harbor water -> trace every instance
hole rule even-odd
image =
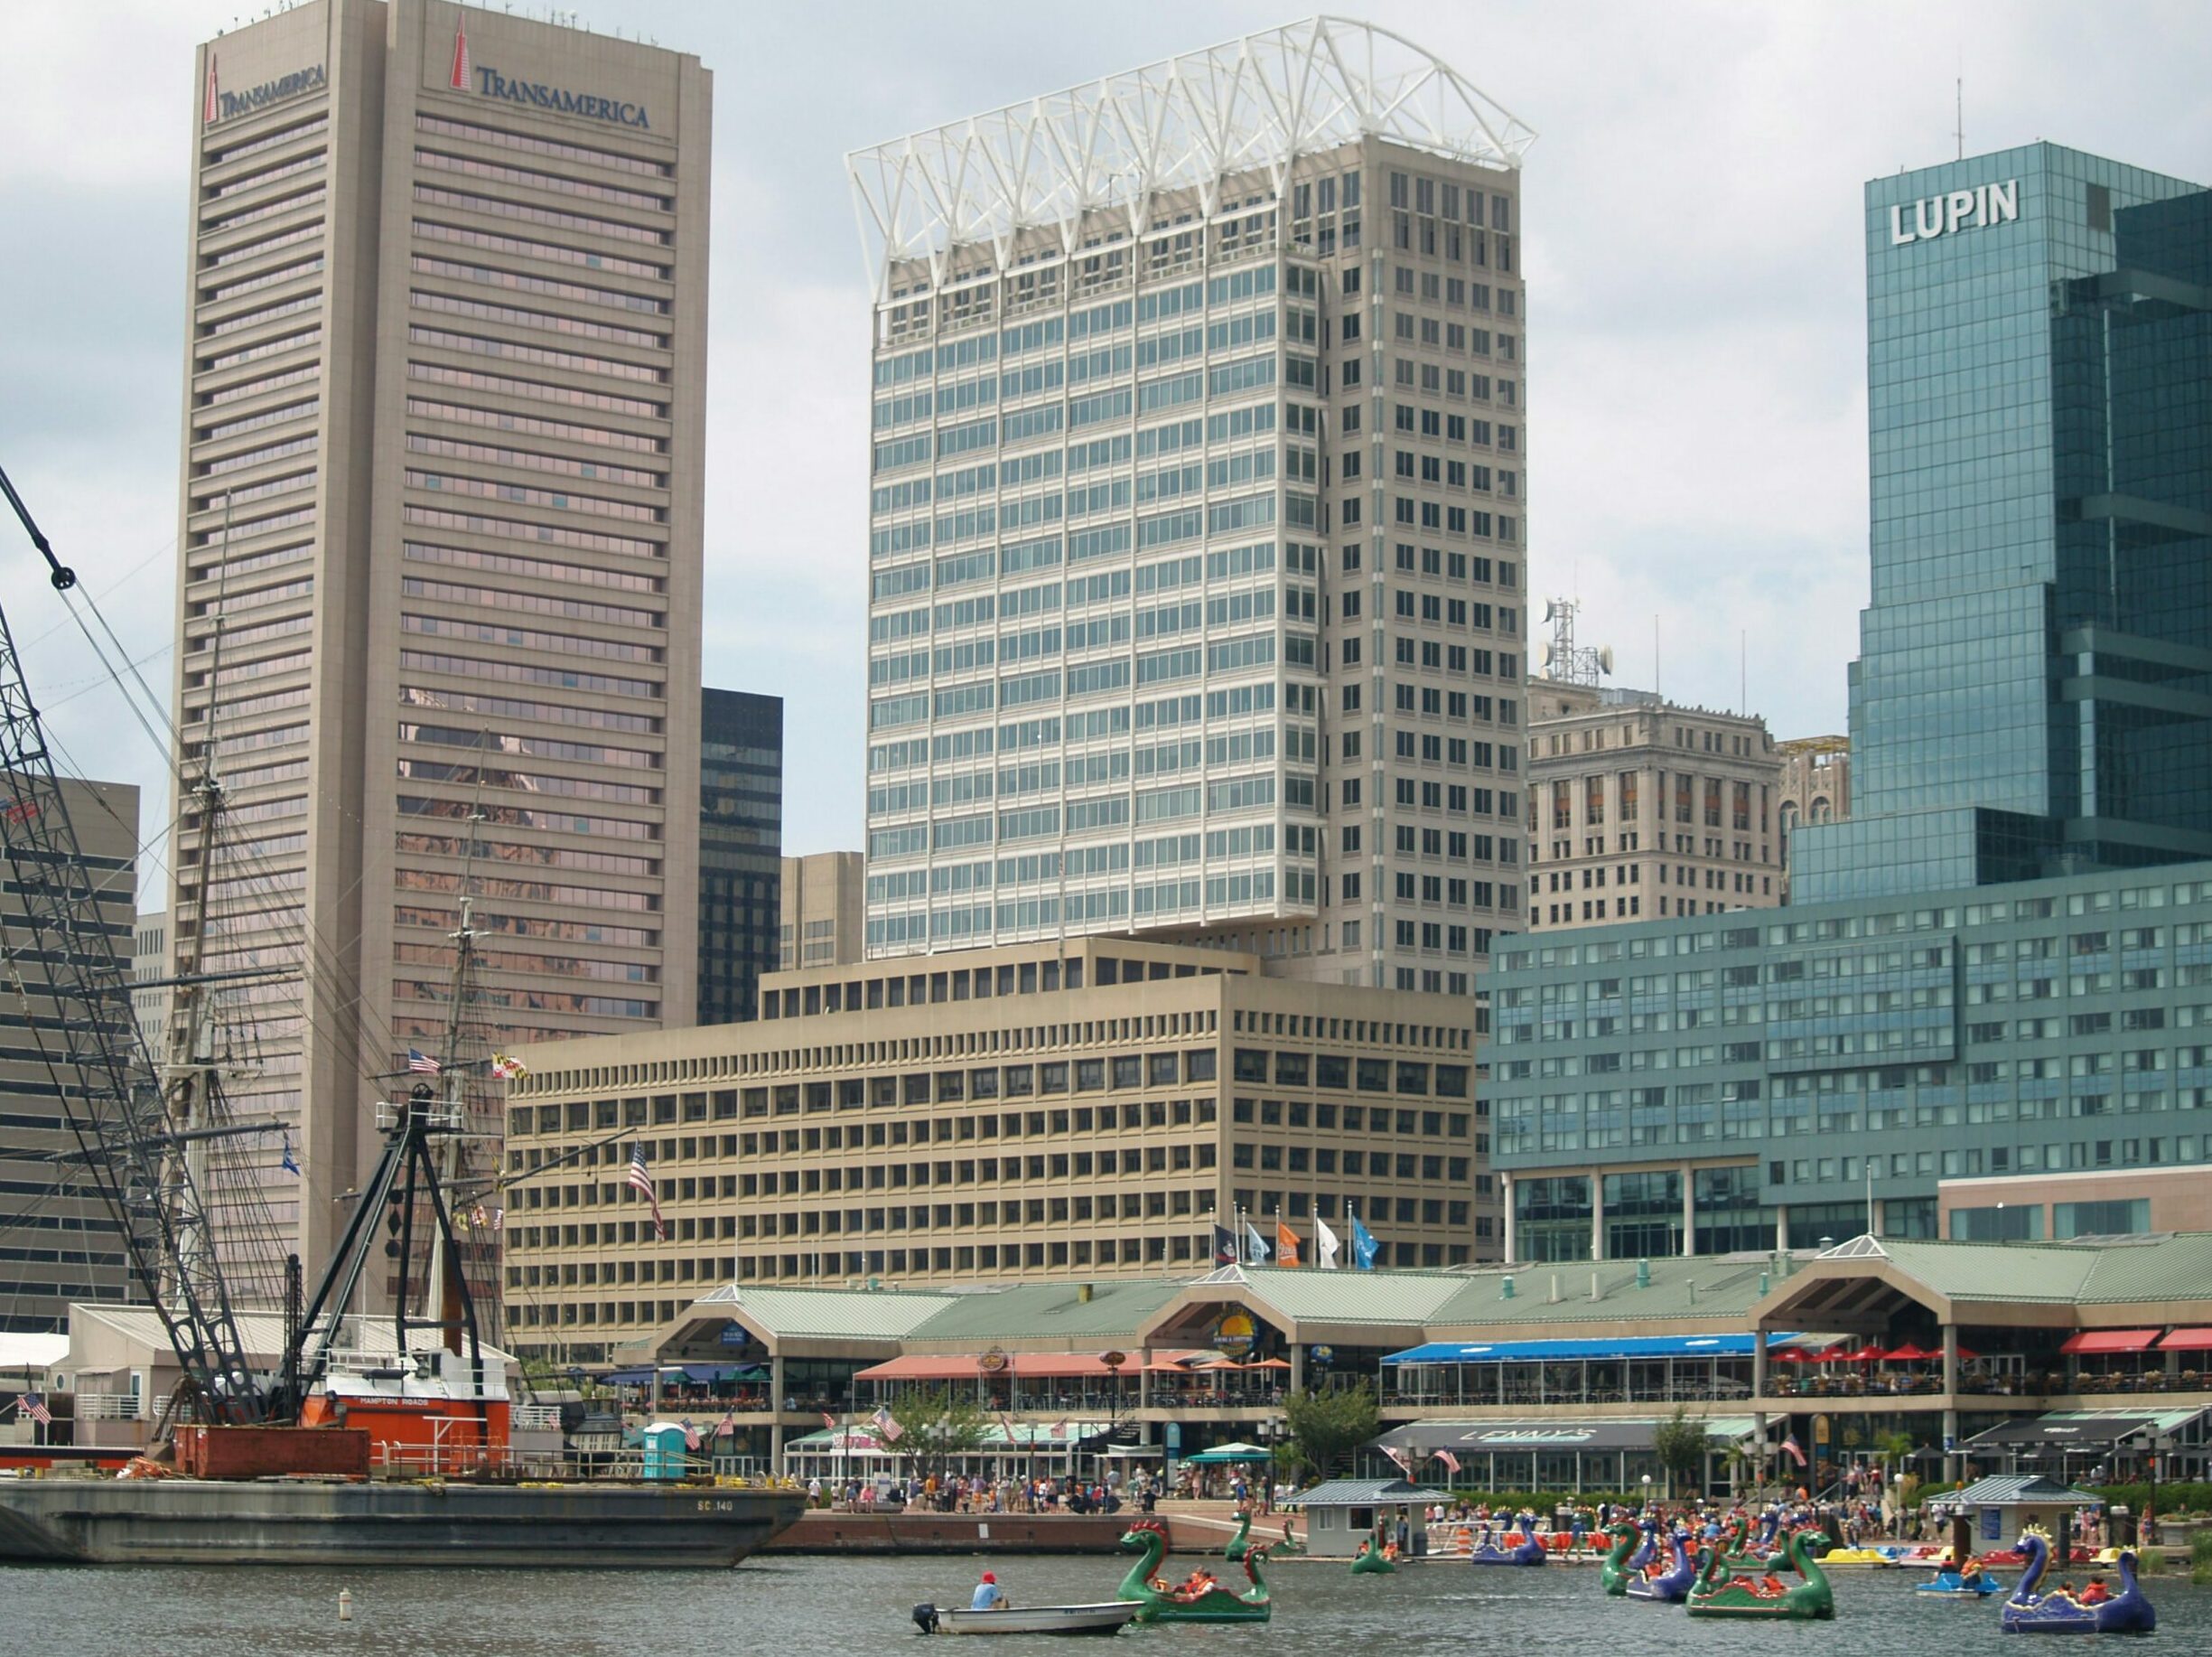
[[[338,1572],[260,1568],[15,1568],[0,1570],[0,1597],[17,1650],[85,1657],[263,1657],[334,1653],[386,1657],[728,1657],[734,1652],[845,1653],[919,1637],[908,1617],[916,1602],[965,1605],[981,1563],[958,1557],[876,1559],[805,1557],[751,1562],[734,1571],[686,1574],[442,1569]],[[1936,1601],[1912,1593],[1918,1571],[1836,1571],[1834,1624],[1692,1622],[1680,1609],[1604,1596],[1591,1568],[1524,1569],[1421,1563],[1390,1576],[1352,1577],[1342,1564],[1287,1561],[1269,1572],[1276,1615],[1269,1626],[1130,1627],[1112,1648],[1142,1654],[1255,1652],[1273,1657],[1405,1657],[1484,1649],[1615,1652],[1887,1657],[1915,1652],[2019,1653],[2022,1640],[2000,1634],[1996,1604]],[[1117,1558],[1000,1557],[989,1562],[1019,1605],[1108,1599],[1126,1564]],[[2212,1590],[2167,1577],[2151,1585],[2161,1626],[2142,1651],[2191,1654],[2212,1651]],[[985,1649],[1060,1647],[1063,1643],[1019,1637]],[[352,1594],[351,1621],[338,1620],[341,1589]],[[1211,1568],[1234,1581],[1242,1572],[1215,1558]]]

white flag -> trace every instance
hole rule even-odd
[[[1255,1265],[1266,1264],[1271,1257],[1271,1250],[1252,1223],[1247,1220],[1246,1227],[1246,1263]]]
[[[1314,1220],[1317,1264],[1321,1269],[1338,1269],[1339,1243],[1338,1237],[1317,1212]]]

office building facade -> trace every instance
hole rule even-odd
[[[864,958],[864,857],[858,852],[827,852],[782,859],[778,968],[781,970],[857,963]]]
[[[323,1259],[341,1213],[331,1198],[362,1179],[378,1147],[371,1110],[412,1048],[438,1049],[448,1027],[452,933],[471,894],[483,969],[471,1020],[496,1044],[688,1023],[695,1009],[702,464],[711,80],[695,58],[444,0],[309,0],[201,46],[193,141],[177,693],[183,773],[215,770],[229,800],[218,828],[189,805],[177,833],[176,953],[207,972],[276,968],[280,975],[221,991],[218,1016],[247,1028],[257,1061],[230,1085],[235,1115],[285,1122],[305,1179],[281,1169],[274,1139],[216,1153],[247,1159],[307,1260]]]
[[[49,1016],[42,987],[49,981],[37,953],[11,954],[11,972],[22,975],[0,1001],[0,1096],[5,1099],[7,1130],[0,1138],[0,1332],[62,1332],[71,1301],[135,1299],[117,1225],[77,1155],[77,1138],[42,1051],[39,1025]],[[140,797],[132,785],[64,778],[59,784],[98,897],[97,924],[109,935],[117,960],[133,960]],[[0,929],[17,941],[27,935],[24,905],[11,884],[0,895]],[[127,1024],[119,1022],[113,1034],[123,1044],[132,1040]],[[135,1016],[142,991],[133,990],[129,1016]]]
[[[2212,611],[2206,607],[2212,392],[2202,297],[2212,285],[2212,192],[2043,144],[1868,185],[1873,588],[1852,681],[1853,815],[1790,835],[1791,905],[1782,913],[1618,926],[1502,956],[1492,980],[1497,1044],[1488,1082],[1518,1254],[1537,1258],[1812,1245],[1863,1232],[1925,1238],[1939,1225],[1939,1183],[2206,1165],[2212,1156],[2203,922],[2212,863],[2182,860],[2212,846],[2212,773],[2197,756],[2212,706],[2193,686],[2212,664]]]
[[[2201,292],[2212,274],[2212,197],[2200,186],[2043,143],[1874,180],[1866,186],[1872,592],[1850,689],[1857,801],[1852,824],[1801,836],[1797,853],[1798,896],[1815,902],[2212,857],[2212,426],[2207,426]]]
[[[1491,977],[1493,1041],[1486,1086],[1514,1225],[1507,1250],[1532,1260],[1815,1246],[1861,1234],[1935,1236],[1940,1181],[2204,1166],[2212,1153],[2212,866],[2192,865],[1608,929],[1502,950]]]
[[[762,1017],[747,1024],[524,1050],[529,1072],[508,1091],[506,1315],[515,1350],[579,1362],[650,1332],[721,1283],[834,1287],[862,1278],[907,1287],[1207,1268],[1216,1225],[1252,1228],[1273,1252],[1279,1222],[1300,1235],[1310,1263],[1317,1215],[1350,1250],[1354,1213],[1379,1245],[1378,1265],[1441,1268],[1495,1254],[1498,1212],[1480,1160],[1489,1133],[1473,1097],[1473,1031],[1468,1001],[1265,978],[1256,956],[1095,937],[774,975],[762,989]],[[667,1230],[664,1238],[624,1173],[636,1144],[646,1156]]]
[[[896,140],[850,157],[875,284],[870,571],[867,950],[873,957],[1112,931],[1253,950],[1282,971],[1336,983],[1465,994],[1494,934],[1521,924],[1522,697],[1528,486],[1519,160],[1533,134],[1441,62],[1378,27],[1322,18]],[[1387,89],[1424,84],[1420,119]]]
[[[757,1003],[760,977],[776,969],[780,916],[783,698],[709,688],[702,693],[699,875],[700,903],[697,1024],[728,1023],[751,1016]]]
[[[1537,678],[1527,684],[1528,917],[1531,931],[1777,905],[1787,889],[1779,801],[1782,760],[1761,718],[1670,704],[1652,693]]]

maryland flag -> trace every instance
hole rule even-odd
[[[490,1072],[493,1077],[502,1079],[516,1079],[527,1074],[527,1067],[519,1061],[509,1055],[494,1053],[490,1063]]]

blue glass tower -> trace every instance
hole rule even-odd
[[[1853,821],[1800,832],[1792,851],[1794,899],[1806,903],[1948,889],[2089,869],[2212,857],[2212,192],[2046,143],[1871,181],[1864,194],[1868,268],[1871,593],[1850,687],[1855,799]]]

